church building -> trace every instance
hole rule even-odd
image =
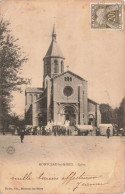
[[[66,120],[70,121],[70,125],[76,125],[74,124],[85,125],[91,124],[97,127],[101,121],[101,117],[99,108],[99,104],[92,100],[88,98],[88,82],[83,78],[69,70],[65,71],[64,70],[65,57],[64,57],[56,39],[55,25],[54,24],[52,35],[52,40],[48,50],[43,60],[43,88],[26,88],[25,95],[25,120],[27,125],[31,125],[35,126],[42,125],[47,125],[48,121],[52,121],[56,124],[64,124]]]

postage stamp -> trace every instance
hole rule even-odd
[[[123,12],[122,3],[91,3],[90,6],[90,12],[91,22],[90,20],[91,29],[123,29]]]

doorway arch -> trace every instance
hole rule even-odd
[[[76,124],[78,122],[77,119],[78,121],[77,117],[78,113],[77,115],[77,108],[73,105],[63,105],[60,110],[60,116],[63,124],[64,123],[65,123],[66,120],[70,121],[70,125],[72,126]]]
[[[89,113],[88,116],[88,124],[91,125],[95,125],[95,117],[93,113]]]

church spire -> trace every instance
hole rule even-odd
[[[53,26],[52,39],[54,41],[56,41],[56,34],[55,27],[55,23]]]
[[[64,57],[57,41],[56,42],[56,37],[55,24],[53,25],[52,36],[52,40],[48,50],[44,58],[43,57],[44,65],[44,70],[43,81],[44,79],[43,84],[45,88],[45,84],[46,80],[45,79],[47,75],[51,78],[64,72],[64,63],[65,57]]]

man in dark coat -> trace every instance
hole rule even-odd
[[[110,128],[108,127],[106,132],[107,136],[108,139],[110,136]]]
[[[25,134],[25,130],[23,126],[21,126],[20,131],[20,135],[21,143],[23,143],[24,136]]]

